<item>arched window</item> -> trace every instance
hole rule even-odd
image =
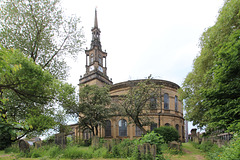
[[[178,132],[179,130],[179,125],[177,123],[175,127]]]
[[[170,126],[170,124],[168,123],[166,123],[165,126]]]
[[[127,121],[125,119],[121,119],[120,121],[119,119],[119,136],[122,137],[127,136]]]
[[[151,123],[150,130],[153,131],[156,127],[157,129],[157,123]]]
[[[169,96],[166,92],[164,95],[164,109],[168,110],[169,108]]]
[[[91,137],[91,130],[89,129],[85,129],[83,132],[83,139],[86,140],[90,139]]]
[[[110,120],[106,120],[105,123],[105,137],[111,137],[111,121]]]
[[[156,109],[156,104],[157,106],[156,99],[155,97],[151,97],[150,100],[150,108],[152,109]]]
[[[135,136],[141,136],[143,133],[141,129],[137,126],[136,125],[135,132]]]
[[[178,111],[178,98],[179,97],[175,96],[175,111]]]

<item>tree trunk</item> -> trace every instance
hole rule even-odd
[[[96,136],[98,136],[98,125],[96,125],[95,128],[96,132]]]
[[[139,120],[136,120],[135,125],[139,127],[143,133],[143,134],[147,134],[147,132],[143,127],[141,123],[140,124]]]

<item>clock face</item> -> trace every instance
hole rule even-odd
[[[98,68],[99,71],[103,72],[103,69],[100,65]]]
[[[94,66],[90,66],[90,71],[93,71],[94,70]]]

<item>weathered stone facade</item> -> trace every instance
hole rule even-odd
[[[81,76],[79,82],[81,90],[81,84],[96,85],[101,87],[105,85],[111,85],[110,92],[113,104],[117,98],[122,95],[127,94],[130,88],[135,86],[142,80],[135,80],[112,84],[111,78],[110,80],[107,75],[107,70],[106,61],[107,53],[102,51],[101,47],[100,38],[100,31],[98,27],[97,19],[97,15],[95,11],[94,29],[92,29],[93,39],[91,44],[90,49],[85,51],[86,55],[86,72],[82,78]],[[153,122],[151,126],[145,126],[144,128],[147,130],[151,130],[160,126],[168,125],[175,127],[178,131],[180,136],[179,140],[184,141],[185,137],[184,127],[183,108],[182,102],[179,100],[177,91],[180,87],[178,85],[172,82],[163,80],[155,79],[150,80],[159,86],[159,95],[156,99],[157,107],[150,110],[146,116],[150,117],[152,122]],[[99,129],[99,136],[108,139],[119,139],[128,138],[133,139],[141,136],[141,132],[139,130],[134,124],[129,124],[128,117],[120,116],[114,116],[108,120],[107,124],[104,128],[100,126]],[[76,139],[86,139],[91,138],[92,134],[87,131],[80,131],[77,126],[72,126],[75,130],[75,135]]]

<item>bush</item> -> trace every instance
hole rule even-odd
[[[113,156],[117,158],[124,158],[131,157],[135,147],[134,148],[135,144],[135,141],[137,140],[133,140],[125,139],[121,141],[122,142],[118,144],[113,146],[112,151]]]
[[[54,158],[56,157],[63,152],[61,151],[61,148],[59,146],[53,145],[53,146],[49,146],[45,148],[45,151],[47,149],[47,154],[50,158]],[[48,147],[49,149],[47,149]]]
[[[94,151],[93,156],[93,158],[101,158],[99,157],[104,158],[112,158],[108,151],[109,150],[104,147],[103,147],[101,148],[100,148]]]
[[[217,149],[219,150],[214,150],[213,152],[209,152],[208,155],[209,158],[215,160],[239,160],[240,158],[240,135],[238,134],[236,134],[232,140],[231,140],[229,145],[223,146],[224,147]]]
[[[12,147],[5,148],[4,151],[6,153],[19,153],[20,152],[19,147],[15,146],[10,146]]]
[[[161,126],[161,127],[154,129],[154,133],[155,132],[159,134],[163,137],[165,143],[167,143],[173,141],[178,141],[179,139],[179,135],[178,131],[174,128],[170,126]]]
[[[211,141],[209,141],[201,143],[198,147],[199,149],[205,152],[211,151],[214,145]]]

